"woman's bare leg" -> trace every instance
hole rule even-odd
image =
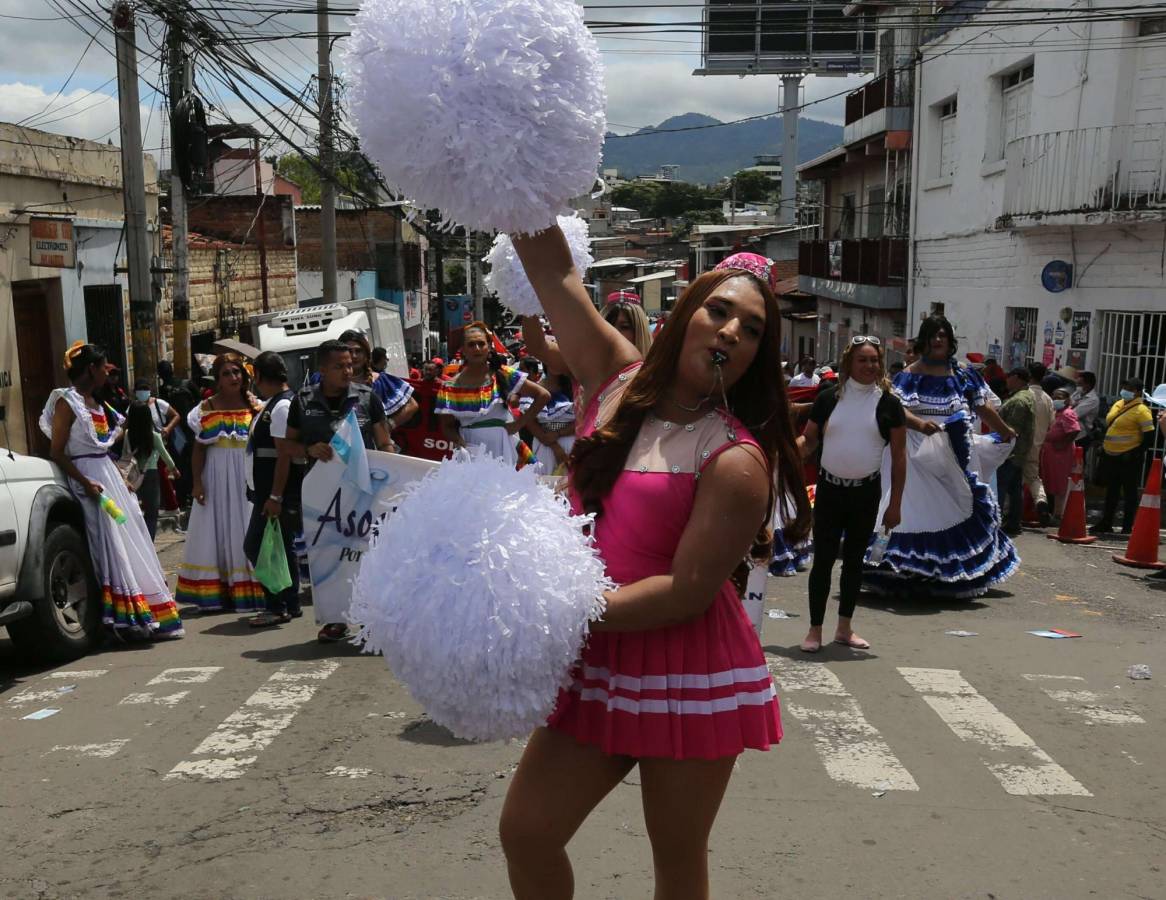
[[[656,881],[655,900],[707,900],[709,893],[707,856],[709,836],[732,772],[736,756],[712,760],[640,759],[642,794],[646,826],[652,847]]]
[[[594,808],[633,768],[636,760],[626,757],[605,755],[597,747],[579,743],[571,736],[546,728],[540,728],[532,734],[507,794],[500,820],[500,835],[507,862],[512,891],[516,900],[570,900],[574,891],[573,873],[565,847],[579,827]]]

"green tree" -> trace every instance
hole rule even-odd
[[[695,225],[702,224],[725,224],[725,217],[720,209],[706,209],[686,210],[678,217],[679,221],[673,231],[674,237],[685,240],[691,233]]]
[[[336,180],[342,193],[347,193],[367,202],[373,201],[379,194],[379,184],[374,166],[368,159],[358,152],[338,154],[336,168]],[[296,153],[291,153],[280,158],[275,165],[279,173],[297,184],[302,190],[302,199],[305,204],[319,204],[321,197],[321,178],[317,164]]]
[[[725,189],[724,197],[728,198],[732,196],[734,180],[736,184],[736,198],[738,202],[762,202],[768,199],[770,195],[775,189],[776,185],[765,173],[751,170],[741,170],[734,175]]]
[[[720,209],[720,199],[715,194],[700,186],[682,182],[668,182],[663,184],[652,215],[657,218],[671,218],[680,217],[690,210],[705,210]]]
[[[466,294],[466,272],[464,263],[458,261],[448,263],[443,274],[443,292],[447,295]]]
[[[645,217],[651,217],[655,215],[653,211],[660,193],[660,184],[647,182],[633,182],[615,187],[612,192],[613,205],[636,209]]]

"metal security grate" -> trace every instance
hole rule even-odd
[[[1005,368],[1009,369],[1020,366],[1026,366],[1035,360],[1037,343],[1037,328],[1039,309],[1031,307],[1007,307],[1007,331],[1009,341],[1004,354],[1006,358]]]
[[[1146,390],[1152,392],[1155,386],[1166,381],[1166,312],[1124,312],[1102,311],[1100,332],[1101,348],[1098,367],[1099,389],[1102,395],[1111,398],[1117,395],[1122,380],[1127,377],[1138,377],[1144,382]]]

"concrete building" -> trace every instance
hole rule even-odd
[[[76,339],[103,345],[112,362],[133,378],[133,364],[128,324],[128,287],[125,275],[114,270],[125,267],[125,245],[121,238],[124,223],[120,148],[7,124],[0,124],[0,405],[4,412],[4,432],[0,432],[0,442],[18,452],[45,452],[48,446],[36,423],[50,390],[66,383],[62,362],[64,351]],[[151,156],[144,156],[148,222],[156,230],[158,218],[157,165]]]
[[[426,237],[406,221],[399,206],[384,206],[376,208],[337,210],[338,298],[343,299],[375,297],[393,302],[400,310],[408,352],[427,356],[435,353],[430,332],[430,294],[427,257],[429,246]],[[296,210],[298,253],[297,291],[300,301],[322,297],[320,207],[304,206]]]
[[[1162,252],[1166,221],[1166,21],[1160,3],[1102,0],[1070,10],[1055,0],[1030,0],[1023,23],[986,28],[977,4],[957,3],[925,38],[916,113],[916,204],[912,232],[914,282],[909,304],[913,323],[933,310],[942,310],[953,323],[963,350],[983,352],[1014,366],[1035,359],[1053,366],[1069,364],[1098,371],[1102,393],[1113,395],[1124,375],[1138,374],[1151,386],[1166,380],[1166,257]],[[1070,20],[1086,13],[1091,20],[1075,25]],[[978,53],[952,52],[974,45]]]
[[[876,334],[886,342],[892,361],[906,349],[908,277],[908,244],[910,209],[913,75],[912,60],[919,36],[920,4],[866,1],[846,8],[850,15],[874,11],[877,36],[875,78],[846,96],[843,145],[798,167],[800,182],[818,184],[811,211],[800,219],[818,225],[817,237],[802,242],[799,251],[799,286],[801,293],[815,299],[818,331],[815,355],[819,360],[836,360],[852,334]],[[798,315],[803,326],[813,310],[799,303]]]
[[[194,353],[210,354],[217,339],[236,336],[248,316],[297,306],[297,271],[295,219],[291,196],[210,196],[193,197],[188,208],[188,284],[190,349]],[[165,346],[172,346],[173,324],[172,279],[166,280],[160,317]],[[167,253],[172,252],[170,228],[162,232]]]

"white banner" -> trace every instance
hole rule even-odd
[[[336,454],[330,462],[317,462],[304,480],[302,496],[304,539],[307,547],[315,615],[318,624],[346,622],[351,599],[352,588],[363,553],[368,549],[375,526],[392,511],[396,499],[408,485],[418,481],[440,464],[429,460],[377,451],[366,451],[371,494],[361,490],[349,473],[349,465]]]
[[[758,564],[751,568],[747,579],[745,595],[742,602],[759,638],[761,634],[765,609],[765,601],[768,573],[766,565]]]

